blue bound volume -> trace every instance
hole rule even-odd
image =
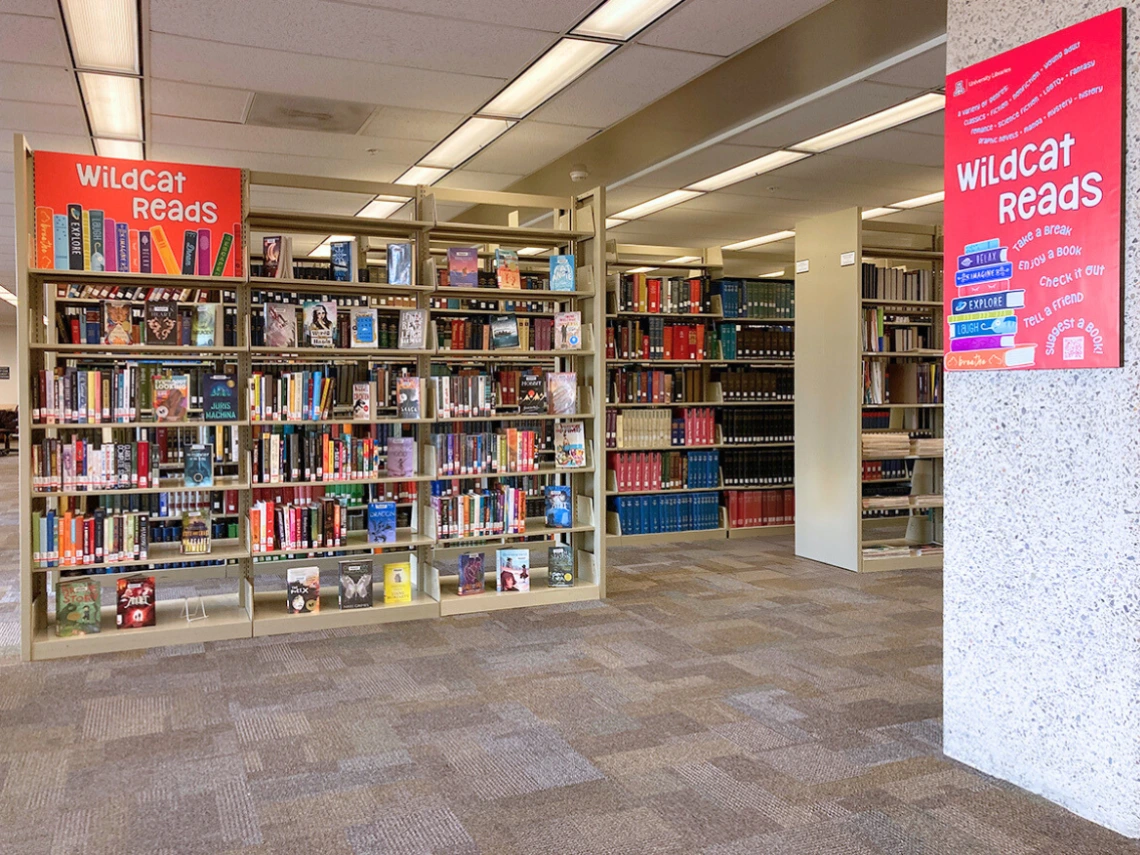
[[[1020,308],[1024,307],[1024,290],[1017,290],[957,298],[952,301],[950,314],[955,315],[974,312]]]
[[[1017,317],[1012,315],[1007,317],[952,323],[950,332],[952,338],[1013,334],[1017,333]]]
[[[959,270],[955,275],[955,284],[959,286],[1012,278],[1012,263],[1003,263],[966,270]]]

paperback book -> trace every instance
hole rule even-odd
[[[491,322],[491,341],[492,349],[498,350],[507,349],[516,349],[520,346],[517,316],[512,314],[508,315],[493,316]]]
[[[576,372],[548,372],[546,376],[548,397],[551,414],[575,414],[577,407],[577,391]]]
[[[548,400],[546,388],[546,378],[540,370],[532,372],[523,373],[519,377],[518,389],[519,393],[519,406],[521,414],[546,414],[548,410]]]
[[[554,320],[554,350],[581,350],[581,313],[577,311],[556,313]]]
[[[330,261],[332,280],[342,282],[355,282],[357,278],[357,263],[356,242],[353,238],[349,240],[330,242],[329,246],[330,252]]]
[[[449,247],[448,252],[448,284],[452,287],[458,287],[473,288],[478,287],[478,253],[476,247]]]
[[[340,610],[370,608],[373,604],[373,563],[371,559],[339,561],[339,589],[338,602]]]
[[[110,345],[129,345],[134,344],[131,306],[130,302],[108,300],[103,303],[103,344]]]
[[[172,376],[154,376],[153,381],[153,409],[156,422],[185,422],[188,413],[190,392],[190,375],[174,375]]]
[[[303,304],[303,325],[305,346],[316,348],[332,348],[336,345],[335,337],[337,313],[336,303],[332,301],[308,301]]]
[[[388,439],[387,454],[387,475],[394,477],[410,477],[416,475],[416,439],[409,437],[393,437]]]
[[[203,419],[207,421],[235,421],[239,419],[238,410],[238,404],[237,383],[233,375],[223,374],[215,374],[205,377],[203,396]]]
[[[92,579],[59,579],[56,589],[56,634],[61,637],[81,636],[101,632],[101,611],[100,582]]]
[[[575,291],[575,257],[572,253],[564,255],[552,255],[549,260],[550,284],[550,291]]]
[[[184,485],[189,488],[198,489],[204,489],[212,487],[214,483],[213,462],[214,457],[212,445],[194,444],[184,450]]]
[[[287,594],[286,601],[288,614],[296,614],[317,613],[320,609],[320,584],[319,567],[313,567],[288,568],[287,573]]]
[[[198,347],[214,347],[217,343],[216,331],[219,306],[218,304],[205,303],[196,305],[192,320],[191,339],[193,344]]]
[[[298,342],[297,333],[297,314],[295,305],[282,303],[267,303],[264,308],[264,340],[266,346],[276,348],[295,348]]]
[[[545,522],[548,527],[557,528],[570,528],[572,524],[572,512],[570,487],[563,485],[545,485]]]
[[[458,594],[462,596],[484,592],[484,555],[480,553],[468,553],[459,555],[458,590]]]
[[[350,347],[355,348],[375,348],[377,344],[377,310],[373,308],[361,307],[352,307],[350,311],[350,330],[351,338]]]
[[[373,410],[373,386],[370,382],[353,383],[353,407],[352,416],[354,420],[367,420],[372,418]]]
[[[521,289],[521,281],[517,251],[505,249],[495,249],[495,261],[496,279],[498,287],[502,289]]]
[[[397,378],[396,384],[397,404],[399,418],[410,419],[421,419],[421,388],[420,379],[415,376],[404,375]]]
[[[181,554],[209,554],[211,550],[211,514],[209,510],[203,509],[184,510],[181,515]]]
[[[406,350],[421,350],[426,348],[427,320],[427,311],[420,309],[400,310],[398,338],[398,348]]]
[[[396,541],[397,527],[396,503],[389,501],[369,502],[367,511],[368,519],[368,543],[391,543]]]
[[[554,427],[555,468],[567,469],[583,468],[587,465],[584,434],[584,424],[580,422],[557,422]]]
[[[384,604],[393,604],[410,603],[412,598],[411,581],[411,567],[408,561],[384,563]]]
[[[549,547],[548,552],[548,585],[552,587],[569,587],[574,585],[572,549],[568,546],[558,545]]]
[[[129,629],[156,626],[155,576],[134,576],[117,579],[116,627],[120,629]]]
[[[144,308],[144,329],[143,334],[147,344],[164,345],[178,345],[178,305],[172,301],[148,301]]]
[[[285,236],[265,236],[263,240],[262,276],[270,278],[291,278],[293,262],[291,237]]]
[[[496,554],[496,590],[500,592],[526,592],[530,590],[529,555],[529,549],[497,549]]]
[[[386,259],[387,263],[387,283],[395,285],[411,285],[411,243],[389,243],[387,247]]]

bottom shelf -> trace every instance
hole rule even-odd
[[[341,610],[338,605],[338,591],[334,588],[320,594],[320,611],[306,614],[293,614],[286,612],[285,591],[267,591],[255,593],[254,600],[253,637],[290,633],[365,626],[394,622],[438,617],[440,613],[439,604],[424,593],[413,590],[411,602],[396,604],[384,604],[382,597],[382,585],[376,585],[374,603],[371,608]]]
[[[439,611],[442,616],[468,614],[514,608],[556,604],[600,599],[599,585],[578,578],[571,587],[550,587],[547,580],[547,567],[534,567],[530,569],[531,579],[530,590],[525,592],[499,592],[495,590],[495,574],[492,570],[484,574],[485,592],[460,596],[458,592],[458,576],[443,576],[439,577],[440,593]]]
[[[927,546],[908,545],[905,541],[885,539],[876,541],[864,541],[864,546],[873,548],[862,552],[860,566],[861,572],[881,572],[912,569],[942,569],[944,556],[941,546],[934,544]],[[873,551],[875,546],[883,548],[883,554],[877,554]],[[897,554],[901,547],[908,550],[902,554]]]
[[[634,546],[671,542],[694,542],[716,540],[724,540],[728,535],[728,529],[722,526],[714,529],[694,530],[663,533],[657,533],[630,535],[611,534],[606,537],[607,548]]]
[[[764,537],[768,537],[793,534],[795,530],[794,524],[784,524],[782,525],[774,525],[732,528],[728,529],[728,539],[734,539]]]

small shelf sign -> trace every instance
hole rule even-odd
[[[809,272],[809,259],[804,259],[802,260],[797,260],[795,264],[795,272],[798,274]]]
[[[840,257],[840,263],[841,267],[853,266],[855,263],[855,251],[842,253]]]

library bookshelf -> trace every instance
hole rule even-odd
[[[720,250],[611,243],[607,246],[606,355],[607,539],[612,546],[671,541],[690,542],[790,534],[794,529],[792,387],[795,311],[793,283],[786,280],[725,277]]]
[[[941,235],[937,229],[862,221],[860,209],[850,209],[796,224],[796,259],[808,271],[797,274],[799,288],[796,366],[796,438],[805,455],[797,456],[797,555],[859,572],[941,568],[942,564],[942,287]]]
[[[21,566],[21,648],[24,659],[35,660],[220,640],[365,626],[467,613],[598,599],[605,596],[603,414],[594,394],[604,373],[603,353],[593,344],[605,318],[597,284],[604,280],[604,189],[568,197],[453,190],[243,171],[242,274],[227,278],[35,269],[31,253],[34,219],[31,151],[19,135],[15,141],[19,284],[20,430]],[[230,376],[238,389],[236,418],[207,421],[194,383],[186,421],[156,423],[152,400],[138,399],[136,413],[112,423],[50,423],[32,404],[40,402],[39,372],[121,371],[130,366],[141,390],[153,374],[168,371]],[[219,302],[218,343],[211,347],[81,344],[66,342],[56,318],[98,313],[109,294],[134,309],[158,288],[188,289],[184,305]],[[420,347],[316,347],[298,341],[272,346],[257,322],[268,304],[300,306],[304,301],[375,310],[378,325],[395,324],[402,310],[416,310],[430,321]],[[61,567],[37,554],[30,521],[63,504],[79,513],[143,514],[151,542],[146,557]],[[557,467],[549,443],[528,463],[502,472],[447,474],[433,436],[453,432],[504,433],[529,426],[553,434],[555,425],[575,421],[583,425],[586,466]],[[156,443],[155,483],[103,490],[68,483],[46,488],[33,463],[33,448],[80,440],[129,446],[136,458],[141,437]],[[551,318],[556,312],[581,311],[582,341],[578,350],[442,350],[439,329],[450,317],[507,314],[526,299],[518,318]],[[525,481],[531,502],[525,529],[512,534],[445,534],[432,495],[449,490],[462,495]],[[344,533],[334,546],[266,542],[254,536],[251,511],[266,500],[301,504],[334,495]],[[260,246],[266,234],[321,240],[332,234],[353,237],[363,282],[314,278],[329,262],[294,258],[294,278],[261,276]],[[307,437],[318,447],[340,441],[349,449],[373,448],[375,466],[340,480],[306,480],[271,468],[262,452],[286,436]],[[381,219],[253,208],[257,187],[300,189],[319,211],[322,192],[408,198],[411,217]],[[531,415],[501,404],[497,371],[537,368],[573,374],[579,397],[572,412]],[[452,288],[446,282],[447,249],[476,246],[482,275],[492,275],[495,248],[534,248],[541,254],[519,260],[532,289]],[[81,575],[103,583],[101,632],[63,638],[56,633],[54,592],[61,578]],[[474,374],[486,375],[495,409],[478,417],[439,417],[431,377]],[[263,391],[317,372],[334,381],[327,410],[304,414],[253,409]],[[116,629],[115,581],[139,575],[154,576],[157,594],[155,626]],[[338,608],[338,564],[370,558],[375,578],[371,608]],[[530,591],[495,592],[495,548],[528,549],[534,581]],[[209,554],[182,554],[179,542],[164,540],[181,521],[181,509],[209,508],[213,539]],[[319,610],[288,614],[285,575],[302,566],[320,573]],[[490,584],[486,593],[458,596],[453,563],[461,553],[484,552]],[[186,445],[212,445],[214,485],[192,490],[185,485]],[[546,526],[539,490],[549,484],[568,488],[574,515],[570,527]],[[395,502],[395,538],[385,543],[368,542],[368,501]],[[384,603],[382,569],[385,562],[407,562],[412,585],[409,601]],[[547,586],[545,554],[550,545],[564,545],[573,557],[574,585]],[[393,438],[414,439],[414,475],[389,475],[383,448]],[[411,282],[389,285],[383,275],[389,243],[411,245]],[[389,381],[401,374],[421,379],[420,410],[414,417],[396,406]],[[545,288],[550,254],[575,256],[573,290]],[[459,222],[439,217],[442,209],[478,206],[480,222]],[[354,409],[360,378],[367,378],[373,397],[366,418]],[[537,211],[552,216],[551,228],[518,226]]]

